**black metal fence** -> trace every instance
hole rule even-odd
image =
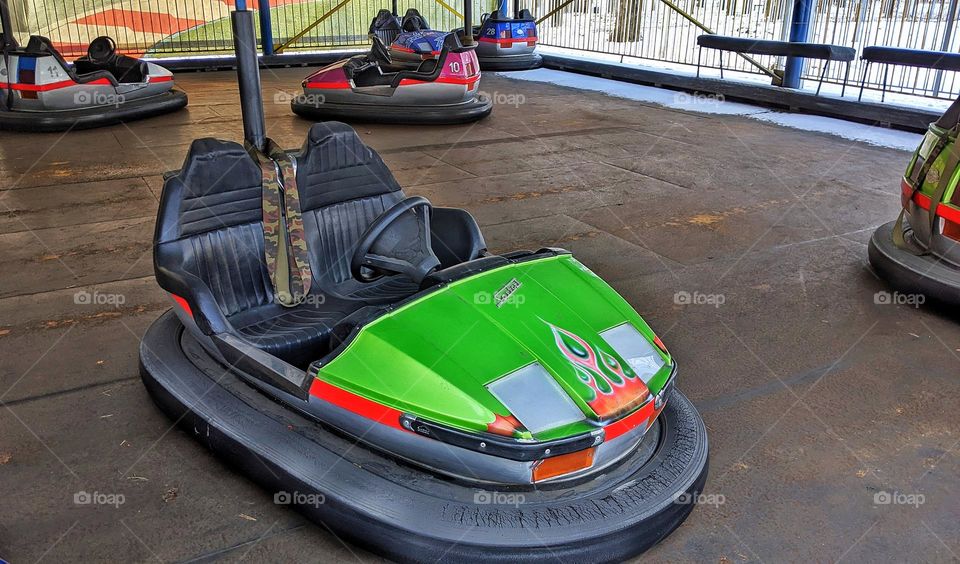
[[[48,36],[68,57],[81,55],[91,40],[100,35],[111,35],[125,52],[161,57],[230,52],[233,46],[228,15],[236,0],[9,0],[16,30],[23,40],[32,33]],[[539,24],[540,43],[577,53],[588,52],[610,55],[626,61],[655,61],[662,66],[693,66],[697,59],[696,36],[703,32],[661,0],[574,0]],[[884,45],[920,49],[960,51],[957,29],[958,0],[818,0],[814,14],[811,41],[851,46]],[[368,25],[379,9],[388,8],[390,0],[272,0],[270,14],[274,44],[294,49],[324,50],[366,46]],[[787,38],[792,0],[674,0],[677,6],[717,33],[767,39]],[[960,91],[956,73],[904,67],[889,68],[888,88],[892,91],[941,98],[955,98]],[[435,29],[450,29],[461,25],[462,0],[410,0],[399,4],[399,11],[415,6]],[[562,4],[564,0],[519,0],[535,14],[544,16]],[[760,71],[738,57],[725,57],[725,63],[737,70],[753,73]],[[475,20],[493,8],[496,0],[472,0]],[[871,66],[867,86],[877,89],[882,79],[882,65]],[[808,61],[803,77],[814,80],[820,75],[822,61]],[[843,80],[843,64],[830,67],[826,80],[837,83]],[[719,66],[719,53],[707,50],[702,58],[705,66]],[[757,57],[767,67],[782,68],[783,61],[768,57]],[[858,82],[863,70],[862,62],[856,60],[850,78]],[[251,8],[258,8],[257,0],[247,0]]]
[[[100,35],[112,36],[124,52],[157,56],[188,56],[194,54],[228,53],[233,49],[229,15],[235,0],[10,0],[15,30],[22,40],[32,34],[48,36],[67,57],[82,55],[91,40]],[[321,22],[296,41],[289,49],[336,49],[367,45],[367,28],[379,9],[390,8],[390,0],[272,0],[270,13],[274,44],[281,46],[323,17]],[[463,0],[410,0],[399,4],[399,11],[417,7],[435,29],[448,29],[462,25],[462,20],[458,15],[463,9]],[[492,0],[472,0],[477,19],[481,13],[490,11]],[[247,6],[260,8],[255,0],[250,0]]]
[[[663,65],[693,66],[697,61],[696,37],[704,32],[660,0],[575,0],[539,25],[540,43],[572,50],[620,56],[623,60],[644,59]],[[878,45],[957,52],[960,46],[957,30],[958,0],[817,0],[811,27],[811,42],[838,44],[861,49],[865,46]],[[718,34],[780,40],[788,39],[793,0],[672,0],[678,7]],[[956,98],[960,90],[956,73],[904,67],[890,67],[888,91],[942,98]],[[726,67],[749,73],[760,72],[744,60],[728,54],[723,58]],[[871,65],[867,79],[867,87],[879,89],[883,76],[883,65]],[[531,0],[534,13],[546,14],[560,4],[562,0]],[[824,61],[808,60],[804,74],[805,79],[818,80]],[[827,80],[834,83],[843,82],[845,65],[835,64],[828,68]],[[720,54],[716,51],[704,50],[703,65],[718,67]],[[774,57],[753,57],[769,68],[782,68],[784,61]],[[858,59],[851,69],[851,80],[860,81],[864,66]]]

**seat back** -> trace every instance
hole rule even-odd
[[[363,143],[351,126],[338,122],[323,122],[312,125],[302,149],[296,154],[298,187],[312,269],[316,280],[325,286],[338,284],[351,278],[350,261],[358,239],[375,218],[405,197],[401,188],[379,155]]]
[[[144,82],[149,73],[149,68],[146,62],[120,54],[115,54],[106,61],[98,60],[92,60],[86,57],[78,59],[74,62],[74,68],[78,76],[102,71],[111,73],[118,83],[137,83]]]
[[[162,288],[188,300],[196,313],[197,305],[209,292],[223,316],[230,316],[273,301],[272,285],[264,261],[264,246],[262,224],[262,208],[261,171],[243,147],[236,143],[207,138],[193,141],[181,171],[165,180],[154,240],[154,261],[156,278]],[[187,296],[193,291],[203,292],[203,296]]]
[[[44,56],[52,56],[58,61],[65,71],[69,72],[70,66],[67,62],[57,50],[49,39],[43,36],[32,35],[29,38],[27,45],[23,50],[23,54],[39,57]]]
[[[430,29],[428,22],[420,13],[416,8],[409,8],[405,13],[401,23],[402,30],[405,32],[412,32],[426,30]]]
[[[102,36],[93,40],[88,47],[87,55],[78,59],[74,63],[75,71],[81,75],[102,71],[111,73],[118,83],[135,83],[144,82],[149,72],[147,64],[138,59],[116,53],[116,44],[112,38],[106,36]]]
[[[392,43],[401,32],[401,25],[398,17],[393,14],[390,10],[381,9],[372,22],[368,32],[371,36],[379,38],[384,44],[388,45]]]

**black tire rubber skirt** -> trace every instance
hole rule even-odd
[[[919,256],[896,246],[893,241],[892,235],[895,222],[890,222],[879,227],[871,237],[868,249],[869,260],[875,271],[892,286],[905,292],[921,294],[929,300],[953,306],[960,306],[960,270],[934,255],[925,255]]]
[[[0,109],[0,130],[8,130],[30,132],[51,132],[94,128],[147,118],[179,110],[186,106],[188,102],[187,93],[175,89],[158,95],[126,102],[117,106],[106,106],[59,111],[9,111]]]
[[[241,471],[274,494],[275,501],[290,503],[312,520],[322,523],[337,535],[371,551],[398,561],[514,562],[520,559],[542,562],[618,562],[645,551],[671,533],[690,513],[707,476],[708,446],[704,423],[689,399],[675,391],[660,417],[636,450],[598,476],[571,486],[543,486],[535,490],[488,491],[442,479],[357,445],[258,392],[202,352],[170,311],[149,327],[140,348],[141,377],[149,393],[161,409],[232,468]]]
[[[471,101],[460,104],[429,106],[400,106],[385,104],[357,104],[327,103],[316,105],[299,103],[295,100],[291,104],[293,112],[302,117],[316,121],[331,120],[353,122],[367,122],[414,125],[423,124],[457,124],[473,122],[483,118],[490,114],[493,106],[491,99],[478,97]]]
[[[478,57],[481,71],[496,72],[519,71],[536,69],[541,67],[543,63],[542,56],[536,53],[522,56],[486,57]]]

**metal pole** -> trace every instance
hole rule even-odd
[[[270,0],[259,0],[259,18],[261,34],[262,51],[265,56],[269,56],[274,54],[273,35],[270,8]]]
[[[464,0],[463,21],[464,19],[464,31],[461,42],[465,46],[470,46],[474,45],[474,40],[472,28],[473,28],[472,22],[473,0]]]
[[[3,43],[0,47],[15,46],[16,42],[12,29],[12,22],[7,0],[0,0],[0,21],[3,38]],[[12,80],[7,82],[13,82]]]
[[[794,42],[808,42],[811,27],[810,24],[815,0],[794,0],[793,13],[789,41]],[[799,88],[805,59],[798,57],[788,57],[785,65],[782,86],[789,88]]]
[[[958,0],[950,0],[948,11],[948,17],[941,46],[941,51],[948,51],[950,47],[950,43],[952,38],[954,25],[957,16]],[[943,70],[937,70],[935,74],[933,89],[933,96],[938,96],[942,86]]]
[[[398,16],[398,0],[393,0],[392,3],[392,13],[394,16]]]
[[[243,127],[245,140],[260,150],[265,149],[265,125],[261,86],[256,47],[256,36],[252,11],[246,10],[238,10],[231,13],[238,78]]]

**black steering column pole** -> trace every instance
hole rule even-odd
[[[473,20],[472,16],[473,4],[472,0],[464,0],[464,7],[463,11],[464,23],[464,32],[461,41],[462,45],[466,46],[470,46],[474,45],[473,28],[472,22]]]
[[[256,36],[252,11],[246,9],[245,2],[237,1],[238,9],[231,14],[237,67],[241,110],[245,140],[261,151],[265,149],[265,125],[260,76],[258,65]]]
[[[0,0],[0,25],[1,23],[0,32],[2,32],[2,43],[0,43],[0,47],[5,51],[9,48],[16,46],[16,40],[13,34],[13,29],[11,16],[7,2],[9,0]]]

